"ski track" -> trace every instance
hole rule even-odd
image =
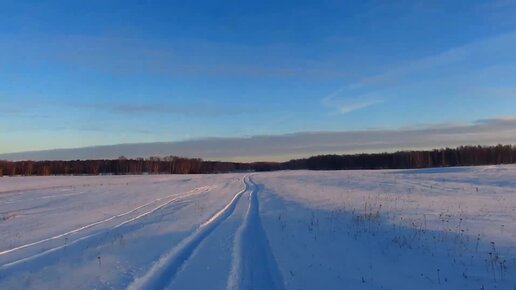
[[[16,271],[16,268],[21,268],[27,265],[28,262],[39,266],[35,267],[43,267],[56,260],[60,260],[60,250],[64,250],[69,249],[73,246],[74,249],[88,248],[95,244],[100,244],[105,242],[107,238],[123,235],[127,231],[135,229],[134,226],[138,227],[144,224],[134,224],[131,229],[124,229],[120,224],[115,227],[98,232],[86,235],[63,245],[57,246],[29,256],[9,262],[0,266],[0,274],[8,273],[8,271]]]
[[[228,278],[227,289],[230,290],[272,289],[280,290],[284,289],[283,281],[261,222],[259,207],[258,193],[261,189],[250,177],[248,187],[251,188],[249,198],[249,206],[244,221],[238,230],[235,239],[232,258],[232,264],[230,274]]]
[[[163,256],[141,277],[136,279],[128,286],[127,290],[154,289],[164,289],[171,284],[175,276],[182,268],[198,247],[214,230],[232,214],[241,196],[249,190],[249,184],[245,181],[249,176],[244,176],[242,180],[245,188],[235,194],[231,200],[222,209],[217,212],[205,222],[201,224],[196,231],[182,241],[167,254]]]
[[[108,218],[94,222],[60,234],[37,241],[22,245],[6,250],[0,251],[0,256],[45,243],[70,235],[75,234],[98,225],[129,215],[141,209],[158,202],[175,196],[176,197],[163,203],[128,220],[122,222],[111,228],[106,229],[107,231],[118,228],[124,225],[144,217],[182,198],[184,198],[199,192],[205,192],[213,188],[209,186],[201,186],[203,187],[198,187],[186,192],[181,193],[177,193],[150,201],[131,210],[120,214],[114,215]],[[76,242],[95,236],[101,233],[96,233],[79,238],[64,245],[48,249],[42,252],[32,256],[30,256],[4,264],[2,267],[7,266],[21,262],[62,248],[66,246],[69,246]]]

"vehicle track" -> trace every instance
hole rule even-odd
[[[127,289],[164,289],[169,286],[177,274],[199,246],[211,233],[233,213],[240,198],[243,194],[249,190],[249,184],[245,181],[249,176],[244,176],[242,180],[245,187],[234,195],[232,199],[220,210],[213,215],[206,221],[199,226],[193,233],[182,241],[168,253],[160,258],[142,277],[137,278],[129,285]]]
[[[79,227],[69,231],[40,240],[22,245],[6,250],[0,251],[0,257],[4,255],[39,245],[57,240],[61,238],[76,234],[86,230],[135,213],[142,209],[164,200],[166,201],[133,217],[118,223],[112,227],[96,233],[77,238],[76,240],[68,241],[66,244],[48,248],[34,255],[30,255],[21,259],[15,260],[3,265],[2,267],[21,262],[46,254],[84,240],[100,234],[103,232],[119,228],[129,223],[144,217],[155,212],[160,209],[166,207],[172,203],[195,194],[208,191],[213,187],[207,186],[203,186],[181,193],[177,193],[164,197],[153,200],[137,207],[129,211],[119,214]]]
[[[258,193],[260,188],[250,177],[248,180],[248,187],[250,188],[249,205],[244,221],[238,230],[234,243],[232,264],[230,274],[228,278],[227,289],[232,290],[262,289],[277,290],[284,289],[283,281],[261,222],[259,207]]]
[[[213,242],[212,233],[222,225],[230,216],[234,216],[235,209],[245,194],[247,204],[241,204],[247,208],[244,214],[245,208],[238,209],[239,215],[234,217],[238,220],[243,219],[241,223],[235,225],[229,234],[235,237],[230,239],[231,243],[228,254],[232,253],[227,265],[227,272],[221,272],[224,281],[227,289],[284,289],[284,284],[260,218],[260,207],[258,195],[261,190],[261,186],[257,185],[249,174],[240,179],[244,188],[236,193],[224,207],[217,211],[188,236],[158,260],[141,276],[133,280],[126,289],[166,289],[175,283],[178,275],[195,261],[202,261],[194,260],[201,246],[206,243]],[[0,252],[0,256],[19,251],[22,255],[26,253],[23,249],[34,247],[39,251],[38,245],[49,243],[52,247],[31,255],[16,259],[0,266],[1,275],[8,275],[13,271],[24,269],[29,265],[43,266],[48,264],[49,260],[59,259],[63,253],[59,250],[66,250],[73,245],[73,251],[79,251],[83,248],[88,248],[96,244],[101,244],[134,228],[125,226],[187,197],[210,189],[210,187],[199,187],[184,193],[167,196],[150,201],[131,210],[75,229],[70,231],[8,250]],[[104,223],[113,224],[108,228],[81,236],[65,244],[54,246],[60,238],[76,235]]]

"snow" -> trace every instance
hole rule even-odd
[[[485,166],[481,167],[440,168],[413,170],[343,171],[287,171],[245,174],[193,175],[14,177],[0,177],[0,289],[397,289],[516,289],[516,166]]]

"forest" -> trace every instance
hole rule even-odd
[[[295,159],[285,162],[258,162],[246,163],[215,161],[206,161],[196,158],[187,158],[174,156],[141,158],[127,158],[123,156],[116,159],[53,161],[0,161],[0,176],[63,175],[102,175],[111,174],[115,175],[134,174],[200,174],[254,171],[295,170],[305,169],[310,170],[394,169],[410,169],[434,167],[467,166],[506,164],[516,163],[516,145],[497,145],[495,146],[462,146],[455,148],[445,148],[432,150],[402,151],[391,153],[382,153],[339,155],[335,154],[314,156],[301,159]]]

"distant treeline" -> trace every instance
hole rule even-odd
[[[401,151],[393,153],[385,153],[342,155],[323,155],[302,159],[297,159],[284,162],[265,162],[245,163],[210,161],[172,156],[163,158],[157,157],[129,159],[122,156],[117,159],[109,160],[42,161],[0,161],[0,176],[33,175],[66,175],[133,174],[196,174],[219,173],[246,171],[262,171],[307,169],[312,170],[384,169],[402,169],[457,166],[491,165],[516,163],[516,146],[510,145],[499,145],[495,146],[465,146],[427,151]]]
[[[28,176],[33,175],[88,175],[111,174],[119,175],[126,174],[189,174],[218,173],[247,170],[250,170],[248,164],[244,164],[228,162],[208,161],[203,161],[199,159],[184,158],[172,156],[163,158],[157,157],[129,159],[122,156],[117,159],[111,160],[84,160],[62,161],[19,161],[15,162],[7,161],[0,161],[0,175],[24,175]]]
[[[510,145],[498,145],[496,146],[463,146],[456,148],[451,148],[439,149],[428,151],[401,151],[393,153],[360,154],[348,155],[326,155],[316,156],[304,159],[292,160],[281,164],[281,169],[334,170],[357,169],[406,169],[436,167],[465,166],[506,164],[516,163],[516,146]]]

